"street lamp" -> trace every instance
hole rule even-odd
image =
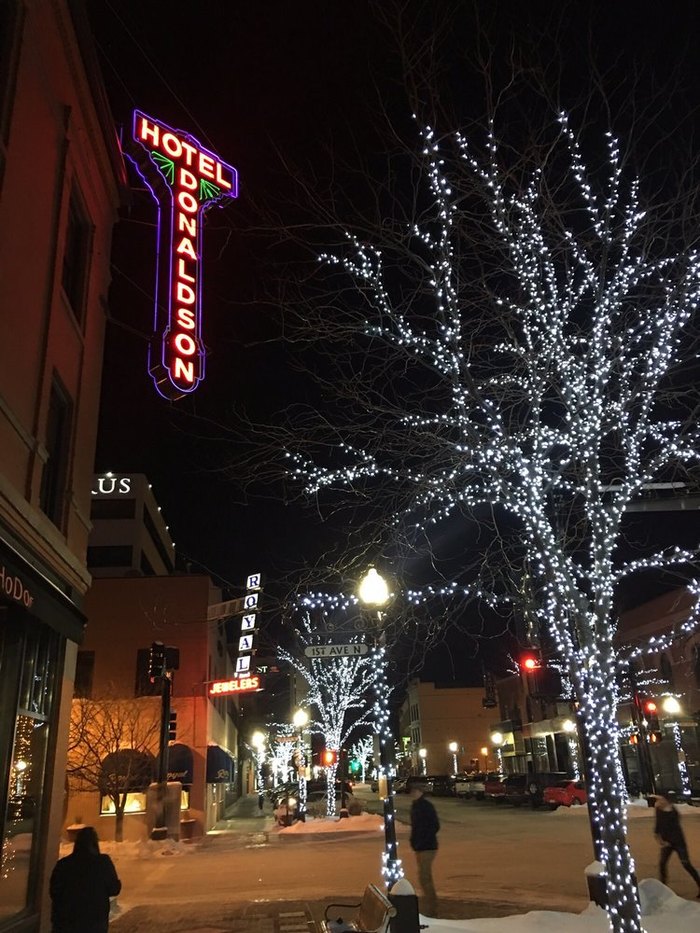
[[[481,754],[484,758],[484,772],[488,772],[488,755],[489,751],[488,747],[484,746],[480,749]]]
[[[255,731],[251,737],[251,744],[255,750],[258,776],[259,805],[262,811],[263,789],[263,754],[266,738],[264,734],[260,731]]]
[[[298,814],[300,821],[305,821],[306,806],[307,800],[306,769],[306,763],[303,745],[303,729],[307,725],[309,717],[306,711],[302,709],[295,710],[292,720],[294,727],[297,731],[297,748],[296,752],[297,758],[297,773],[299,788],[298,798],[299,798]]]
[[[358,596],[360,601],[367,606],[376,609],[376,622],[373,655],[373,661],[376,670],[375,683],[375,716],[379,742],[379,785],[385,784],[386,788],[383,803],[385,842],[382,872],[388,889],[404,876],[400,860],[397,856],[397,849],[394,802],[391,775],[390,751],[393,741],[389,721],[387,669],[385,645],[385,634],[382,630],[382,608],[389,600],[391,595],[386,580],[371,566],[358,586]]]
[[[675,697],[671,696],[666,696],[662,701],[662,707],[665,712],[670,715],[678,715],[681,711],[681,705]]]
[[[453,774],[457,776],[458,770],[458,761],[457,754],[459,746],[457,742],[453,741],[448,744],[448,749],[452,754],[452,758]]]
[[[421,759],[421,771],[422,775],[427,775],[427,749],[422,747],[418,751],[419,758]]]

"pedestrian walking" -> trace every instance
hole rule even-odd
[[[86,826],[77,832],[72,854],[59,860],[55,866],[50,879],[50,893],[52,901],[52,933],[108,933],[110,903],[109,897],[119,895],[121,884],[112,861],[108,855],[100,853],[98,837],[94,827]]]
[[[437,897],[432,875],[432,867],[438,847],[437,834],[440,828],[439,818],[433,804],[425,796],[423,786],[416,784],[411,787],[412,804],[411,809],[411,827],[410,844],[416,855],[420,887],[424,896],[420,911],[426,916],[434,918],[437,916]]]
[[[680,824],[680,817],[674,804],[677,798],[675,791],[670,790],[657,795],[655,806],[655,835],[661,847],[659,866],[659,878],[665,885],[667,881],[667,864],[673,852],[677,853],[683,867],[693,879],[698,887],[697,897],[700,897],[700,876],[689,860],[687,845],[683,831]]]

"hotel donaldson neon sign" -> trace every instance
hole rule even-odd
[[[133,123],[133,146],[128,154],[158,206],[158,221],[154,333],[149,349],[149,371],[159,392],[166,398],[174,400],[194,391],[203,379],[205,370],[205,349],[202,337],[202,226],[204,212],[214,204],[238,196],[237,171],[206,149],[192,136],[135,110]]]

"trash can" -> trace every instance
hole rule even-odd
[[[387,897],[398,913],[390,921],[390,933],[419,933],[420,927],[418,900],[414,888],[407,879],[402,878],[393,885]]]

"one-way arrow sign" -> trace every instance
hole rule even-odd
[[[327,644],[323,645],[309,646],[304,649],[304,653],[307,657],[314,658],[355,657],[364,655],[368,653],[369,649],[366,644]]]

